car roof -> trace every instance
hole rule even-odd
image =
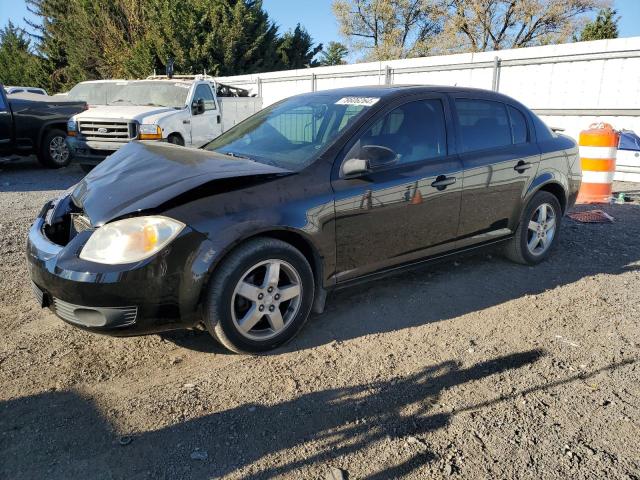
[[[345,87],[336,89],[324,90],[302,95],[313,95],[334,94],[346,96],[371,97],[379,97],[388,100],[398,97],[415,94],[441,93],[458,94],[473,94],[483,98],[491,98],[497,100],[518,103],[520,103],[508,96],[501,93],[489,90],[476,88],[452,86],[426,85],[376,85],[372,86]]]

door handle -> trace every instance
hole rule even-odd
[[[217,115],[217,123],[220,124],[221,122],[221,116],[219,115]]]
[[[435,181],[431,183],[431,186],[438,189],[439,190],[443,190],[448,186],[453,184],[457,182],[455,177],[447,177],[444,175],[440,175],[438,176],[437,176]]]
[[[514,168],[518,173],[523,173],[527,170],[531,168],[532,165],[530,163],[522,161],[519,161]]]

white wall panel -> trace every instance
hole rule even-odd
[[[571,115],[567,112],[542,117],[551,125],[565,128],[568,134],[576,136],[579,131],[600,118],[588,110],[597,110],[603,114],[612,109],[640,109],[640,37],[555,45],[489,52],[460,54],[376,62],[218,78],[222,82],[247,88],[258,94],[258,79],[261,79],[261,91],[264,107],[283,98],[313,90],[311,76],[315,74],[315,89],[320,90],[362,85],[377,85],[385,83],[386,67],[391,68],[391,82],[397,84],[452,85],[491,89],[494,75],[493,62],[496,57],[500,58],[499,79],[499,91],[515,98],[535,110],[581,110],[580,115]],[[630,128],[640,132],[640,118],[626,115],[601,117],[617,128]]]

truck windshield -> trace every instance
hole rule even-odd
[[[377,102],[378,98],[350,97],[332,94],[312,94],[290,98],[266,108],[231,129],[202,148],[235,157],[246,158],[291,170],[298,171],[314,162],[333,141],[365,111]]]
[[[79,100],[84,101],[89,105],[107,105],[122,87],[124,83],[108,82],[90,82],[88,83],[80,83],[73,87],[67,94],[67,98],[74,100]]]
[[[109,105],[161,106],[159,107],[182,108],[187,104],[187,97],[190,87],[190,83],[151,81],[134,81],[122,86],[118,93],[109,101]]]

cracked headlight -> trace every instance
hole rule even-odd
[[[153,255],[167,245],[181,232],[185,225],[180,222],[164,216],[146,216],[125,219],[106,224],[96,230],[91,236],[80,253],[80,258],[90,261],[105,264],[121,264],[137,262]]]

